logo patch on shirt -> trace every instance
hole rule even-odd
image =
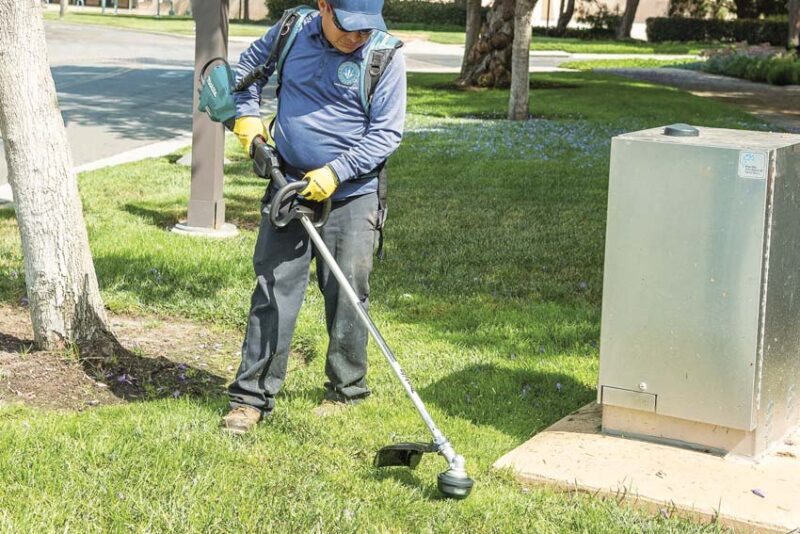
[[[351,61],[345,61],[338,67],[338,78],[341,83],[347,86],[352,86],[358,81],[359,69],[358,65]]]

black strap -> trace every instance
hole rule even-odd
[[[388,65],[391,61],[397,48],[387,50],[373,50],[370,54],[368,61],[368,73],[366,84],[366,90],[367,100],[371,102],[375,89],[380,78]]]
[[[376,253],[379,260],[384,260],[384,235],[385,231],[384,227],[388,214],[387,196],[388,190],[388,174],[386,166],[386,162],[381,164],[378,176],[378,201],[377,228],[379,235],[378,247]]]
[[[285,46],[294,25],[298,21],[299,15],[295,10],[289,10],[284,16],[281,21],[281,28],[275,44],[265,65],[270,64],[274,65],[277,71],[278,66],[277,64]],[[280,91],[280,87],[282,82],[282,73],[278,73],[279,81],[276,90],[276,100]]]

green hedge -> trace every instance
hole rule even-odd
[[[466,5],[464,1],[454,2],[433,2],[422,0],[385,0],[383,15],[387,23],[424,23],[434,25],[456,25],[462,27],[466,26]],[[269,22],[275,22],[285,10],[303,4],[316,6],[316,2],[297,0],[266,0]]]
[[[757,82],[765,82],[775,85],[795,85],[800,83],[800,63],[795,56],[790,55],[771,57],[761,57],[749,55],[745,52],[738,53],[722,54],[711,57],[703,64],[702,69],[707,72],[751,80]]]
[[[678,17],[655,17],[646,19],[648,41],[654,42],[677,41],[701,41],[740,42],[745,41],[751,44],[769,43],[775,46],[785,46],[787,42],[788,24],[786,20],[775,19],[765,20],[728,20],[698,19]]]
[[[564,32],[557,32],[555,28],[533,27],[533,35],[542,36],[564,38],[571,38],[585,40],[597,40],[616,39],[616,31],[606,28],[566,28]]]

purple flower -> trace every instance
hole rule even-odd
[[[176,399],[181,396],[181,391],[177,390],[172,393],[172,397]]]
[[[124,374],[119,375],[117,379],[118,383],[124,383],[132,385],[132,384],[135,379],[131,376],[127,374],[123,373]]]

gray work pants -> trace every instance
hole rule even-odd
[[[235,379],[228,389],[231,407],[246,405],[255,407],[266,413],[273,409],[275,397],[285,379],[291,340],[308,282],[311,257],[317,257],[318,285],[324,297],[326,321],[329,338],[325,370],[327,378],[325,398],[352,402],[370,394],[366,382],[368,332],[324,261],[315,254],[315,249],[300,221],[293,221],[284,229],[275,229],[268,220],[268,207],[264,205],[254,256],[254,265],[257,281],[251,300],[247,329],[242,349],[242,360]],[[376,227],[378,204],[377,192],[334,203],[327,224],[319,231],[322,238],[362,302],[367,306],[374,248],[378,238]]]

